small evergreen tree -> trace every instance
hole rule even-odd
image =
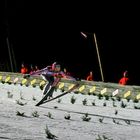
[[[113,107],[117,107],[115,103],[115,101],[113,101]]]
[[[59,103],[62,101],[60,97],[57,101]]]
[[[71,98],[71,103],[74,104],[76,100],[76,99],[73,95]]]
[[[63,117],[68,120],[71,118],[70,114],[68,114]]]
[[[103,106],[106,106],[106,102],[105,103],[104,101]]]
[[[25,117],[25,116],[24,112],[20,113],[22,112],[16,111],[16,115],[19,116]]]
[[[131,121],[129,120],[125,120],[125,123],[129,125],[131,124]]]
[[[7,91],[7,94],[8,98],[13,98],[13,93],[12,95],[10,91]]]
[[[46,134],[46,138],[50,139],[54,139],[58,138],[58,137],[51,133],[50,130],[49,131],[47,124],[46,126],[45,131]]]
[[[128,105],[124,104],[123,100],[121,103],[121,107],[124,108]]]
[[[97,95],[99,100],[103,99],[103,95],[99,94]]]
[[[113,123],[118,124],[120,124],[118,120],[117,122],[113,117]]]
[[[59,107],[55,106],[53,107],[56,109]]]
[[[19,100],[16,100],[16,103],[19,105],[23,106],[28,103],[24,103]]]
[[[100,118],[99,117],[99,122],[102,123],[103,123],[103,121],[104,117]]]
[[[82,101],[83,103],[83,105],[87,105],[87,99],[86,98]]]
[[[20,99],[23,100],[24,100],[22,93],[21,91],[20,93]]]
[[[105,95],[104,94],[105,100],[109,100],[109,95]]]
[[[34,111],[32,114],[33,117],[39,117],[39,115],[37,111]]]
[[[112,99],[110,100],[115,101],[115,98],[113,97],[110,98]]]
[[[36,101],[36,98],[34,96],[32,97],[33,101]]]
[[[88,117],[88,113],[86,113],[83,117],[82,115],[82,120],[85,121],[90,121],[91,119],[91,117]]]
[[[52,115],[49,111],[48,114],[46,116],[51,119],[53,119]]]
[[[115,115],[119,114],[118,113],[118,110],[115,110]]]
[[[121,101],[121,97],[119,96],[117,96],[116,99],[117,101]]]
[[[139,101],[139,100],[135,98],[133,101],[134,103],[138,103]]]
[[[95,106],[97,106],[95,104],[95,100],[93,100],[92,105]]]

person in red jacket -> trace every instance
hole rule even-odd
[[[22,74],[27,74],[28,70],[26,66],[22,63],[21,66],[21,70],[20,70]]]
[[[122,85],[127,85],[129,80],[128,75],[128,71],[126,71],[123,73],[123,77],[119,80],[119,84]]]
[[[93,74],[91,70],[89,74],[86,78],[86,80],[89,81],[93,81]]]
[[[38,71],[39,69],[37,65],[35,65],[35,71]]]
[[[31,73],[35,72],[35,70],[33,66],[34,65],[30,65],[30,70],[29,74],[33,74]]]

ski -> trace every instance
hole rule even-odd
[[[53,98],[48,100],[45,100],[41,103],[43,104],[51,101],[63,96],[71,92],[79,86],[79,84],[75,84],[72,88],[65,92]]]
[[[60,82],[61,78],[57,78],[54,82],[52,86],[48,92],[46,94],[35,106],[39,106],[41,104],[46,100],[47,100],[48,97],[52,94],[53,94],[54,91],[59,82]]]

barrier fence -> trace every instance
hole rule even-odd
[[[65,79],[62,78],[57,87],[58,88],[63,91],[65,91],[71,88],[77,82],[81,85],[76,89],[73,91],[76,93],[78,93],[92,95],[104,96],[115,97],[123,98],[135,100],[140,100],[140,86],[130,85],[120,85],[116,83],[105,82],[91,81],[82,80],[80,81],[76,81]],[[22,86],[30,86],[34,87],[39,86],[42,90],[47,81],[45,81],[39,76],[32,76],[29,78],[23,78],[24,76],[23,74],[19,73],[4,72],[0,72],[0,82],[4,84],[4,83],[13,84],[19,84]]]

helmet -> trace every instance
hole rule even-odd
[[[56,63],[55,68],[60,68],[61,67],[58,63],[57,65]]]

